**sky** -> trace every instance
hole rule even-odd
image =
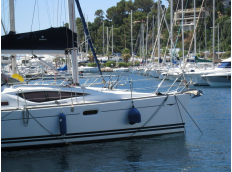
[[[40,30],[46,29],[52,27],[62,26],[64,23],[68,22],[67,0],[14,0],[15,8],[15,25],[16,33],[21,33]],[[95,17],[94,14],[98,9],[102,9],[106,14],[106,10],[111,7],[116,5],[120,0],[79,0],[83,13],[88,21],[93,22]],[[10,28],[9,19],[9,0],[1,0],[1,18],[7,32],[9,32]],[[163,5],[168,6],[167,0],[162,0]],[[1,25],[1,35],[4,35],[3,27]],[[78,12],[76,7],[76,17],[80,17],[79,16]],[[154,0],[155,2],[158,0]]]

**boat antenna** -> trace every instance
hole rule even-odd
[[[82,10],[80,6],[79,0],[75,0],[79,14],[83,25],[86,36],[87,42],[88,40],[88,43],[92,52],[98,68],[101,76],[102,74],[97,58],[95,51],[93,47],[93,46],[90,34],[89,33],[85,20],[83,15]]]

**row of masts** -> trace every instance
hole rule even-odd
[[[148,48],[148,14],[147,16],[147,20],[146,39],[146,46],[144,50],[144,37],[141,35],[144,35],[144,22],[143,20],[141,25],[140,48],[140,58],[141,56],[146,59],[147,59]],[[172,61],[174,54],[173,49],[175,49],[173,42],[173,0],[170,0],[170,26],[169,37],[171,41],[170,42],[170,48],[172,51],[170,54]],[[108,54],[109,50],[109,30],[107,26],[107,41],[106,52],[105,49],[105,39],[104,34],[105,36],[104,25],[104,20],[103,22],[103,51],[102,55],[105,56],[105,54]],[[184,53],[184,31],[183,27],[184,13],[184,7],[183,0],[180,1],[182,1],[181,5],[182,13],[182,23],[181,21],[182,27],[181,29],[182,33],[182,51],[183,61],[185,57]],[[133,18],[132,16],[133,12],[131,9],[131,57],[134,58],[134,54],[133,50],[134,42],[133,44],[134,39],[133,38]],[[160,11],[161,7],[160,0],[157,1],[158,10],[158,14],[157,16],[158,20],[157,29],[158,27],[159,29],[162,22],[160,19],[161,12]],[[158,59],[161,59],[161,55],[160,51],[161,47],[160,46],[160,36],[161,31],[158,29],[157,38],[158,36]],[[194,33],[194,56],[198,55],[197,54],[197,48],[196,33]],[[194,30],[196,27],[196,3],[194,0]],[[154,45],[154,16],[153,14],[153,19],[152,26],[153,30],[152,31],[152,48]],[[214,52],[215,52],[215,31],[214,29],[217,27],[213,27],[213,51]],[[206,21],[205,23],[205,49],[207,49],[207,45],[206,26]],[[113,24],[111,29],[112,35],[112,56],[113,54]],[[86,39],[85,40],[86,54],[86,58],[88,51],[88,47]],[[214,24],[212,25],[215,25],[215,13],[214,16]],[[215,2],[213,2],[214,6],[213,6],[215,11]],[[218,28],[218,34],[219,32],[219,26]],[[165,21],[166,23],[166,19],[164,16]],[[218,53],[219,51],[219,46],[218,47]],[[219,44],[219,40],[218,40],[218,44]],[[206,52],[205,55],[206,57]],[[214,57],[214,53],[213,53],[213,54]],[[219,39],[219,35],[218,38]]]
[[[15,23],[14,4],[14,0],[9,0],[10,14],[10,31],[11,33],[15,33]],[[169,34],[170,38],[171,49],[172,51],[174,46],[173,43],[173,26],[173,0],[170,0],[170,11],[171,9],[170,16],[170,30]],[[146,52],[144,52],[144,36],[142,36],[140,40],[141,44],[139,45],[143,47],[142,50],[140,54],[143,54],[143,57],[147,58],[148,49],[147,51],[148,37],[148,15],[147,17],[147,21],[146,42]],[[215,4],[215,0],[213,0],[213,30],[213,58],[214,60],[215,52]],[[69,24],[70,29],[77,33],[75,23],[75,12],[73,16],[70,14],[71,12],[69,14],[69,15],[70,21],[69,19],[70,26]],[[184,12],[183,0],[181,0],[182,2],[182,44],[183,60],[184,58],[184,36],[183,23],[184,15],[183,10]],[[132,10],[131,12],[131,56],[134,57],[133,46],[134,46],[133,39],[133,23]],[[161,9],[160,0],[157,1],[158,11],[158,24],[157,22],[158,27],[156,28],[161,28],[161,24],[160,17],[161,12],[160,9]],[[158,38],[158,58],[160,59],[160,29],[158,29],[157,40]],[[17,73],[16,68],[16,59],[12,57],[12,71],[13,73]],[[194,1],[194,28],[196,28],[196,5],[195,0]],[[76,63],[74,64],[77,65],[77,57],[73,54],[77,54],[76,52],[72,52],[72,61]],[[194,55],[196,55],[196,32],[194,35]],[[109,50],[108,27],[107,28],[107,53]],[[144,35],[144,24],[142,20],[141,29],[142,35]],[[85,35],[86,49],[86,55],[88,52],[88,48],[87,39]],[[103,53],[104,51],[104,24],[104,20],[103,23]],[[112,55],[113,53],[113,24],[112,26]],[[153,26],[152,37],[154,38],[154,15],[153,18]],[[171,52],[171,61],[173,58],[173,52]],[[152,46],[154,46],[154,40],[153,38],[152,41]],[[78,79],[73,83],[78,83]],[[205,24],[205,28],[206,30],[206,26]],[[75,71],[72,72],[76,73]],[[69,3],[70,0],[68,0]],[[14,57],[14,55],[11,56]],[[218,38],[219,40],[219,35]],[[71,50],[74,51],[76,50]]]

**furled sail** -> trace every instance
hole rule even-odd
[[[49,29],[32,32],[23,33],[15,34],[10,34],[2,36],[1,37],[1,48],[2,54],[56,54],[65,54],[65,49],[70,48],[77,47],[77,37],[76,33],[71,33],[73,32],[69,29],[65,27],[60,27],[56,28],[49,28]],[[72,35],[74,39],[74,45],[72,42]]]

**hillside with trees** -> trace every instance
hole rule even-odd
[[[148,56],[152,51],[157,34],[157,15],[158,11],[157,7],[157,3],[152,0],[121,0],[115,6],[109,7],[105,12],[99,8],[95,13],[95,17],[94,22],[88,22],[88,26],[94,46],[98,54],[110,54],[112,47],[112,25],[113,27],[113,47],[114,53],[121,53],[127,49],[131,50],[131,11],[132,9],[133,25],[133,48],[138,56],[142,51],[139,47],[139,43],[141,43],[141,26],[144,25],[144,42],[146,42],[146,35],[148,39],[147,46],[148,44]],[[216,27],[218,22],[220,31],[219,38],[220,51],[227,52],[227,56],[230,56],[231,46],[231,7],[225,7],[221,0],[216,0],[215,13],[215,25]],[[210,14],[206,19],[206,24],[207,28],[206,33],[206,39],[205,36],[205,27],[204,20],[200,20],[196,33],[197,41],[197,51],[205,51],[205,39],[207,40],[207,50],[212,53],[212,37],[213,32],[211,28],[213,24],[213,9],[211,0],[205,0],[204,7]],[[166,49],[169,34],[165,21],[162,24],[161,37],[161,45],[162,49]],[[182,48],[181,33],[179,35],[180,26],[173,26],[173,41],[176,45],[176,48]],[[79,44],[85,41],[84,31],[80,18],[76,18],[76,22],[78,33]],[[186,52],[189,48],[190,42],[193,34],[193,30],[184,32],[185,48]],[[181,0],[177,0],[173,2],[173,12],[181,8]],[[193,0],[184,0],[184,6],[187,9],[193,8]],[[169,26],[170,24],[170,7],[165,8],[165,6],[162,6],[167,12],[165,17]],[[109,44],[109,52],[106,52],[107,35],[106,37],[107,30],[108,26]],[[215,29],[215,48],[217,51],[218,39],[217,29]],[[197,8],[201,7],[202,1],[196,1],[196,6]],[[103,22],[104,24],[104,50],[103,47]],[[85,51],[85,46],[83,43],[80,51]],[[148,17],[148,37],[147,34],[147,15]],[[153,15],[154,17],[154,31],[153,30]],[[168,45],[170,49],[170,42]],[[153,36],[152,32],[155,32]]]

